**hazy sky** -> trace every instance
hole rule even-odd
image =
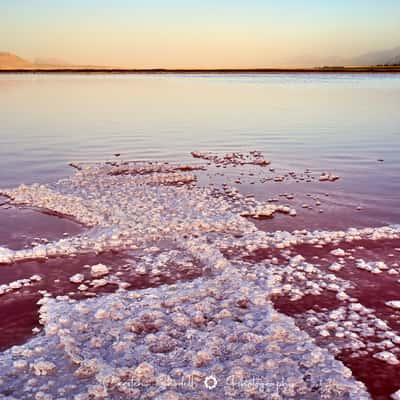
[[[117,65],[137,67],[256,67],[276,65],[299,65],[329,63],[333,57],[347,58],[367,52],[400,46],[400,0],[186,0],[0,0],[0,50],[13,52],[28,59],[43,58],[59,59],[78,64]]]

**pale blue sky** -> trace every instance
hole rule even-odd
[[[336,1],[318,0],[213,0],[194,1],[173,0],[169,1],[153,0],[140,1],[130,0],[0,0],[0,51],[10,51],[27,58],[54,58],[80,64],[127,65],[136,67],[245,66],[258,66],[329,63],[334,56],[345,59],[367,52],[400,46],[400,0],[342,0]]]

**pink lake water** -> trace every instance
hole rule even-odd
[[[240,75],[236,76],[212,75],[99,75],[0,75],[0,188],[13,187],[23,183],[48,183],[72,174],[68,161],[101,161],[115,158],[115,152],[125,159],[192,161],[190,154],[193,150],[221,152],[260,150],[271,163],[267,169],[243,168],[237,184],[238,171],[234,168],[210,168],[211,173],[200,173],[199,184],[214,185],[218,191],[224,183],[236,187],[243,193],[255,196],[258,200],[279,199],[299,210],[295,218],[280,216],[255,222],[259,228],[267,231],[303,229],[333,230],[400,223],[400,76],[393,74],[334,74]],[[56,259],[41,263],[33,261],[0,268],[0,284],[40,273],[47,278],[37,286],[25,289],[16,296],[6,295],[0,301],[0,349],[23,342],[32,336],[31,328],[38,326],[36,301],[39,297],[37,290],[45,289],[55,294],[68,294],[73,288],[68,279],[73,273],[80,272],[85,264],[103,262],[112,265],[123,261],[124,255],[105,254],[100,256],[91,255],[71,260]],[[73,221],[30,209],[12,207],[0,196],[0,245],[15,249],[23,248],[41,240],[54,240],[81,232],[85,229]],[[383,303],[400,292],[396,279],[379,279],[370,274],[357,271],[344,278],[356,283],[354,292],[363,304],[374,307],[380,316],[390,321],[394,329],[400,330],[399,322]],[[341,359],[366,383],[376,399],[386,399],[396,388],[399,377],[397,370],[371,359],[351,359],[342,354]],[[400,243],[365,243],[365,252],[358,256],[395,263],[400,257],[396,250]],[[280,298],[276,305],[281,311],[293,316],[313,307],[316,299],[294,304]],[[303,248],[301,252],[311,258],[317,255],[322,258],[321,269],[330,261],[329,251]],[[341,177],[337,182],[321,183],[317,177],[324,171],[335,173]],[[332,298],[317,299],[323,307],[337,306]],[[155,283],[134,280],[138,289]],[[272,180],[277,175],[285,176],[283,183]],[[294,199],[286,200],[284,193],[294,195]],[[175,280],[193,277],[184,274]],[[289,175],[294,170],[297,178]]]

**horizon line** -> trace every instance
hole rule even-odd
[[[297,73],[328,72],[400,72],[400,65],[382,65],[360,66],[337,66],[308,67],[278,67],[256,68],[174,68],[140,68],[118,67],[100,67],[92,66],[88,67],[70,66],[50,66],[18,68],[0,68],[0,73],[121,73],[119,74],[128,73],[181,73]]]

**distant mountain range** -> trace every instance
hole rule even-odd
[[[352,57],[328,56],[327,57],[315,56],[312,54],[306,54],[295,57],[288,60],[288,65],[313,67],[311,66],[365,66],[388,65],[400,65],[400,46],[395,48],[366,53],[358,56]]]
[[[65,61],[51,58],[41,59],[40,58],[36,59],[32,62],[22,58],[12,53],[8,52],[0,52],[0,69],[24,69],[47,68],[61,68],[66,67],[68,68],[72,66]]]
[[[28,61],[21,58],[11,53],[5,52],[0,52],[0,68],[3,69],[25,68],[32,68],[33,64]]]
[[[386,64],[391,65],[396,64],[400,64],[400,46],[392,49],[373,52],[367,53],[358,57],[354,58],[354,65],[375,65]]]
[[[336,66],[364,66],[387,65],[400,65],[400,46],[392,49],[367,53],[351,59],[346,59],[338,57],[320,58],[314,58],[311,56],[296,57],[290,64],[296,65],[319,66],[327,65]],[[45,69],[70,68],[74,69],[75,68],[109,68],[102,66],[81,66],[68,64],[67,62],[54,59],[36,59],[33,63],[9,52],[0,52],[0,69],[30,69],[41,68]]]

